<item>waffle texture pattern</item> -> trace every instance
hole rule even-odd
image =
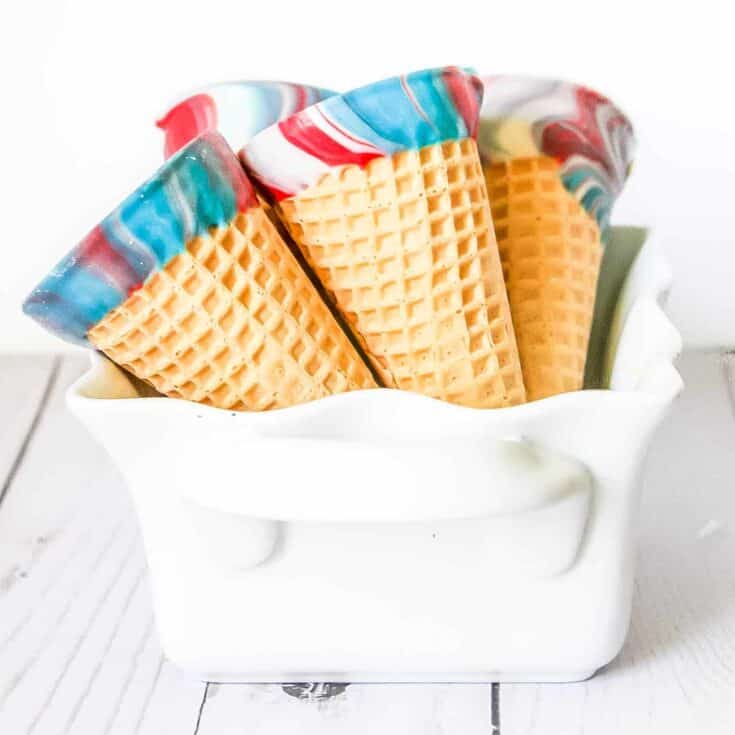
[[[245,165],[275,201],[288,198],[317,183],[323,174],[344,165],[365,166],[370,160],[447,141],[476,137],[483,87],[479,79],[463,69],[448,67],[421,71],[380,81],[341,95],[332,96],[265,129],[245,145],[240,154]]]
[[[236,157],[222,137],[214,132],[199,138],[178,153],[108,215],[54,267],[23,303],[24,311],[47,329],[66,340],[88,346],[87,332],[111,310],[121,304],[150,277],[183,251],[190,240],[214,227],[229,224],[237,213],[258,205],[255,193]]]
[[[485,168],[494,225],[504,272],[528,401],[582,388],[602,251],[599,227],[575,196],[564,187],[557,162],[549,157],[539,156],[495,163]]]
[[[363,167],[354,165],[333,169],[307,190],[280,202],[280,213],[316,273],[360,339],[386,386],[405,389],[468,406],[489,408],[521,404],[525,397],[522,376],[480,162],[474,139],[464,138],[372,159]]]
[[[262,209],[257,206],[237,215],[232,223],[199,236],[89,332],[89,341],[118,363],[166,395],[234,410],[264,410],[281,408],[352,389],[376,387],[373,376]]]
[[[489,76],[483,78],[485,93],[481,111],[479,142],[482,159],[487,164],[542,155],[554,158],[559,164],[559,174],[564,186],[598,223],[604,242],[612,207],[623,187],[631,168],[635,146],[633,127],[626,115],[610,100],[592,89],[565,81],[514,76]]]

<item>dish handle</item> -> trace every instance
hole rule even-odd
[[[345,524],[425,524],[432,527],[478,519],[486,523],[487,552],[508,560],[508,571],[539,577],[558,574],[570,568],[578,555],[591,509],[593,479],[584,464],[524,440],[494,440],[488,448],[484,475],[489,481],[454,484],[451,488],[441,483],[402,485],[386,483],[368,489],[336,483],[316,483],[305,493],[303,487],[284,481],[251,494],[231,483],[207,483],[189,482],[179,488],[180,511],[199,551],[231,568],[250,569],[268,561],[290,523]],[[298,465],[297,449],[292,446],[287,450],[291,461]],[[260,441],[254,449],[262,457],[269,443]],[[282,439],[274,449],[283,455]],[[313,446],[303,446],[300,451],[315,451]]]

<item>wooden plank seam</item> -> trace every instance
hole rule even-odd
[[[47,382],[31,423],[0,491],[0,504],[2,502],[9,490],[15,477],[22,464],[27,452],[28,447],[37,429],[59,375],[61,363],[61,356],[55,356],[53,363]]]

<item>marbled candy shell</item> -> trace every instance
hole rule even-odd
[[[189,142],[203,133],[212,130],[219,130],[233,150],[238,151],[256,134],[265,128],[309,106],[334,95],[332,91],[295,83],[260,81],[242,81],[211,85],[188,97],[174,106],[155,124],[165,132],[164,152],[167,158]]]
[[[208,133],[193,142],[173,157],[150,179],[128,197],[63,258],[33,291],[23,304],[23,311],[55,334],[70,342],[87,344],[87,331],[187,246],[191,239],[213,227],[228,224],[238,211],[244,211],[257,202],[253,189],[235,155],[218,133]]]
[[[476,136],[482,93],[482,82],[467,71],[454,67],[422,71],[381,81],[325,100],[283,120],[259,133],[240,151],[243,162],[277,200],[286,198],[310,186],[331,169],[350,164],[364,166],[372,159],[452,140],[459,140]]]
[[[561,81],[509,76],[484,76],[485,94],[481,111],[480,130],[478,140],[481,155],[487,163],[546,154],[560,162],[560,175],[565,186],[597,221],[604,233],[609,221],[610,211],[626,180],[632,163],[635,144],[633,129],[629,120],[609,99],[586,87]]]

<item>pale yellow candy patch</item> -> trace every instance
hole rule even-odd
[[[525,157],[534,157],[541,154],[533,138],[531,125],[526,121],[520,119],[496,118],[487,118],[482,120],[478,135],[478,146],[485,159],[494,162]]]

